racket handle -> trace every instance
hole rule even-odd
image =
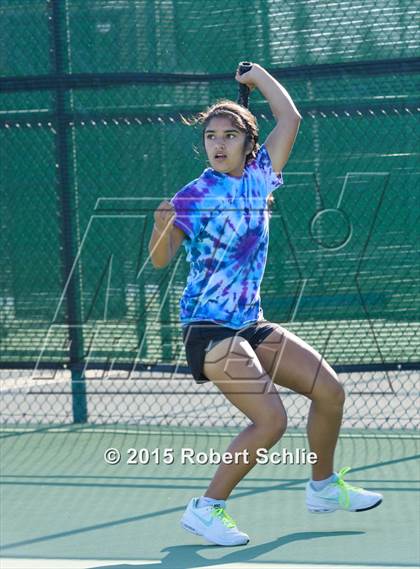
[[[247,85],[243,84],[239,84],[239,88],[238,103],[247,108],[249,103],[249,96],[250,90]],[[239,65],[238,71],[240,75],[244,74],[252,68],[252,62],[242,61]]]

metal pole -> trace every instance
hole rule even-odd
[[[65,73],[65,62],[63,50],[66,40],[62,30],[64,19],[60,13],[60,7],[65,5],[59,0],[51,0],[52,64],[57,79],[55,93],[56,164],[57,172],[56,182],[61,206],[62,252],[64,284],[66,283],[73,267],[77,252],[77,219],[76,202],[71,182],[69,163],[70,151],[69,128],[66,113],[66,88],[60,80]],[[87,423],[87,407],[85,378],[83,373],[84,365],[84,349],[80,270],[78,264],[74,269],[66,291],[66,315],[70,345],[69,350],[69,367],[71,374],[73,419],[75,423]]]

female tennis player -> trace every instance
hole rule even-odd
[[[153,265],[157,268],[166,267],[183,243],[191,270],[180,303],[180,316],[187,359],[196,383],[213,382],[229,401],[250,419],[251,423],[233,440],[227,450],[237,460],[221,462],[204,495],[191,499],[180,521],[183,528],[216,544],[228,546],[247,544],[249,538],[226,512],[226,501],[232,491],[257,462],[257,449],[270,449],[281,438],[286,428],[286,412],[274,383],[304,395],[311,400],[307,429],[310,448],[319,458],[312,470],[312,479],[306,484],[306,504],[310,512],[326,513],[338,510],[357,511],[368,510],[380,504],[382,495],[348,485],[342,478],[349,468],[334,473],[333,458],[342,418],[345,394],[335,372],[316,350],[282,326],[265,320],[261,306],[260,287],[266,263],[269,231],[269,213],[267,205],[272,192],[284,183],[281,172],[287,161],[298,131],[301,117],[286,89],[259,64],[252,64],[251,70],[241,75],[236,73],[236,80],[252,89],[258,88],[269,104],[277,124],[259,148],[257,120],[249,110],[232,101],[221,100],[187,123],[203,125],[204,146],[210,166],[196,179],[185,186],[170,201],[162,201],[154,215],[155,222],[149,248]]]

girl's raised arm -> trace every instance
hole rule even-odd
[[[271,132],[264,143],[270,156],[274,172],[280,172],[286,164],[291,151],[293,147],[300,123],[302,118],[293,101],[284,87],[260,65],[253,63],[252,68],[247,72],[241,75],[237,71],[235,79],[240,83],[246,84],[251,90],[256,87],[259,89],[268,102],[277,123],[275,127]]]

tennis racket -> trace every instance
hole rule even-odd
[[[249,96],[250,90],[248,86],[244,84],[239,84],[239,90],[237,102],[246,108],[248,108],[249,100]],[[251,62],[244,61],[239,64],[238,72],[241,75],[247,72],[253,67]]]

